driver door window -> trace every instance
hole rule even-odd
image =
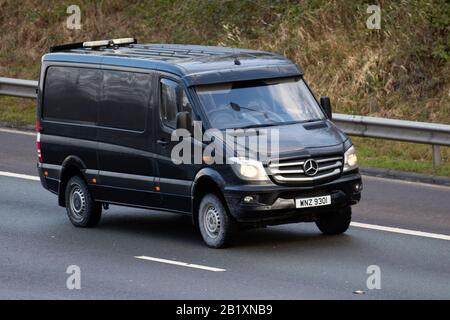
[[[178,111],[178,102],[177,104],[178,88],[179,88],[178,83],[172,80],[166,79],[162,79],[160,82],[160,92],[161,96],[160,107],[160,118],[163,125],[171,129],[176,129],[176,115]]]

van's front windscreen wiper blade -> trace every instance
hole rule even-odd
[[[289,125],[294,124],[312,122],[325,120],[323,119],[312,119],[310,120],[288,121],[284,122],[260,123],[262,124],[252,124],[240,127],[234,128],[235,129],[246,129],[263,127],[280,126],[285,125]]]

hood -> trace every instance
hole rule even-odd
[[[224,135],[216,138],[222,139],[226,138],[227,143],[225,147],[230,148],[230,141],[235,141],[235,149],[240,148],[246,151],[252,157],[256,157],[263,161],[275,157],[289,157],[295,155],[309,154],[312,149],[327,149],[326,147],[338,146],[347,140],[347,136],[332,123],[326,120],[309,123],[303,123],[284,125],[273,127],[264,127],[240,131],[226,130]],[[260,145],[267,145],[270,151],[272,144],[274,147],[278,140],[278,155],[267,152],[267,157],[257,151],[262,149],[255,142],[257,138]],[[253,143],[250,142],[253,138]],[[267,138],[267,144],[265,142]]]

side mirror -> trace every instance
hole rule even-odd
[[[183,112],[178,112],[176,115],[176,128],[179,129],[185,129],[189,131],[191,131],[191,127],[192,123],[191,115],[190,113],[186,111],[181,111]]]
[[[327,116],[331,121],[332,117],[332,110],[330,100],[328,96],[323,96],[320,98],[320,102],[321,106],[325,112]]]

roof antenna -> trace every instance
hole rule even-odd
[[[234,64],[237,65],[241,65],[241,63],[239,59],[238,58],[236,51],[236,50],[233,46],[233,48]]]

